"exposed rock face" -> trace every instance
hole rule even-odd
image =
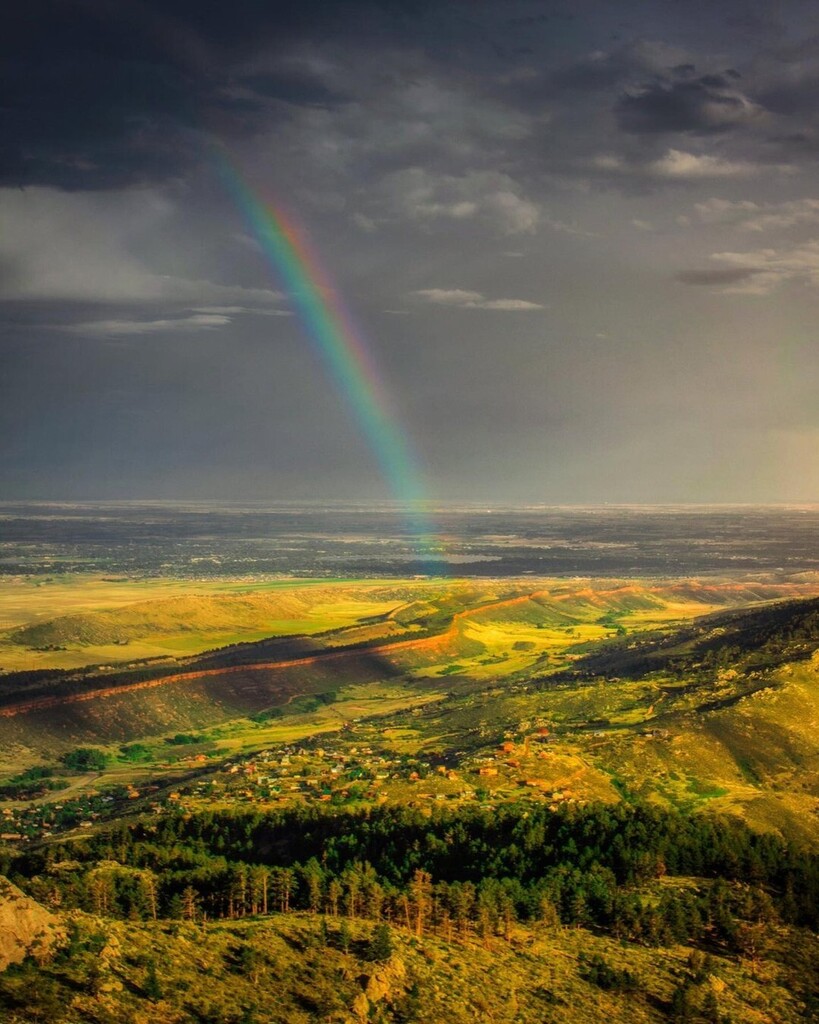
[[[394,956],[386,963],[373,969],[371,973],[362,976],[359,980],[363,990],[356,998],[352,1007],[355,1021],[364,1021],[368,1019],[372,1005],[382,1000],[390,1004],[403,995],[407,984],[407,973],[403,961]]]
[[[53,943],[58,932],[56,918],[42,906],[26,896],[6,879],[0,876],[0,972],[10,964],[22,961],[28,953],[45,953]]]

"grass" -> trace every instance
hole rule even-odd
[[[335,580],[231,579],[215,580],[128,579],[89,575],[15,578],[0,579],[0,671],[76,668],[92,664],[116,664],[149,658],[188,656],[216,647],[284,635],[313,635],[344,629],[344,643],[357,643],[398,635],[472,604],[536,590],[546,592],[508,608],[475,613],[462,630],[464,642],[471,641],[484,657],[503,658],[505,672],[525,671],[544,656],[561,655],[616,633],[662,627],[731,604],[751,600],[754,593],[732,585],[689,588],[631,583],[552,580],[503,581]],[[477,678],[490,678],[493,665],[470,665]]]
[[[0,576],[0,630],[6,630],[62,615],[119,608],[136,602],[162,600],[188,596],[193,592],[202,595],[265,592],[311,588],[347,581],[288,578],[239,578],[233,579],[147,578],[109,577],[98,573],[47,576]],[[362,585],[382,582],[362,580]]]

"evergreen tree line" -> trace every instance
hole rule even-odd
[[[233,919],[251,915],[300,910],[330,917],[348,916],[400,924],[420,935],[430,930],[449,938],[510,934],[515,920],[600,928],[618,937],[657,945],[683,941],[718,944],[754,954],[766,924],[776,920],[819,928],[819,857],[792,849],[775,837],[753,833],[739,822],[690,817],[649,807],[590,805],[552,811],[528,808],[434,810],[431,816],[405,806],[335,814],[306,808],[272,813],[208,812],[118,825],[105,833],[25,853],[9,865],[14,881],[50,906],[78,907],[98,914],[128,918]],[[697,877],[676,886],[657,885],[662,875]]]

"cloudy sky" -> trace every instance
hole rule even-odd
[[[328,373],[283,285],[220,175],[217,148],[256,194],[283,205],[302,226],[355,316],[434,498],[499,502],[806,501],[819,500],[819,7],[814,0],[782,2],[438,0],[230,0],[37,0],[8,6],[0,25],[3,77],[0,111],[0,492],[7,498],[382,498],[390,494],[349,402]]]

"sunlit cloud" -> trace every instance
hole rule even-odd
[[[747,200],[732,201],[720,198],[711,198],[693,206],[699,221],[706,224],[736,224],[747,230],[757,232],[790,228],[798,225],[819,223],[819,199],[805,198],[774,203],[760,203]]]
[[[59,325],[59,329],[75,334],[96,337],[136,336],[159,333],[192,332],[221,328],[231,323],[231,319],[228,315],[206,314],[202,313],[186,317],[151,320],[121,319],[111,319],[85,322],[67,325]]]
[[[414,294],[423,300],[431,304],[466,309],[475,309],[501,311],[505,312],[542,310],[546,306],[526,300],[509,298],[495,299],[488,299],[481,292],[459,289],[435,289],[418,290]]]
[[[786,249],[767,248],[741,252],[725,251],[711,254],[710,259],[719,266],[703,269],[684,271],[676,276],[682,283],[716,287],[723,291],[734,293],[763,295],[769,293],[784,282],[796,282],[812,286],[819,286],[819,241],[811,241],[802,245]]]

